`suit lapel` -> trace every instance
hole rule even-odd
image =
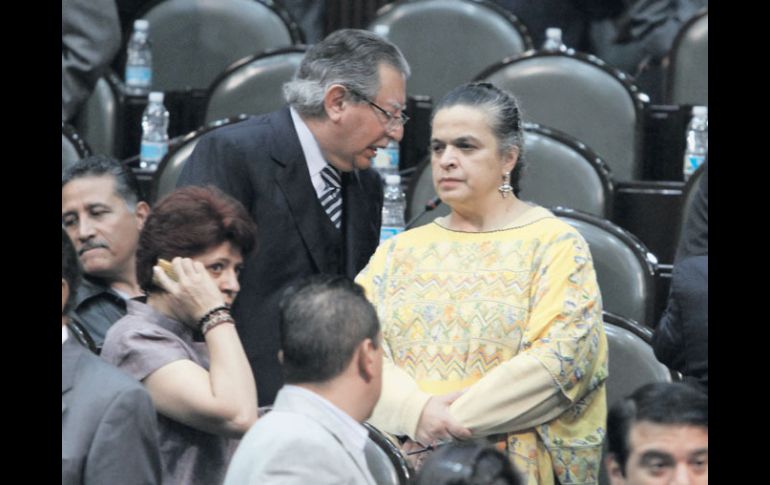
[[[355,278],[358,272],[358,261],[361,250],[361,240],[364,235],[376,232],[370,217],[372,210],[369,206],[372,200],[364,194],[358,171],[344,173],[342,178],[344,191],[343,202],[344,257],[345,273],[349,278]]]
[[[312,184],[304,155],[295,129],[290,116],[288,108],[277,113],[273,126],[274,133],[271,154],[274,161],[279,166],[275,173],[275,181],[285,196],[293,218],[301,237],[313,260],[318,268],[323,268],[325,261],[324,219],[320,215],[327,217],[323,212]]]
[[[73,341],[73,337],[69,336],[62,346],[62,414],[66,410],[69,399],[69,391],[73,388],[74,384],[75,373],[79,361],[83,354],[78,344]]]

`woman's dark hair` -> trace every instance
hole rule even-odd
[[[475,82],[462,85],[453,89],[442,98],[434,109],[431,121],[440,110],[459,105],[473,107],[484,111],[487,115],[490,127],[498,142],[500,155],[505,155],[515,148],[518,152],[518,158],[515,166],[511,173],[510,182],[517,197],[520,191],[519,182],[524,165],[523,154],[524,135],[520,110],[516,98],[508,92],[501,89],[490,83],[482,82]]]
[[[74,246],[65,230],[62,227],[62,277],[67,283],[69,291],[69,295],[63,311],[63,315],[67,313],[73,308],[76,293],[81,281],[81,270],[78,257]]]
[[[513,467],[508,457],[487,442],[455,442],[441,446],[425,462],[417,478],[417,485],[519,485],[523,482]]]
[[[140,234],[136,255],[136,268],[138,283],[147,292],[160,290],[152,281],[153,269],[159,258],[170,260],[176,257],[194,257],[225,242],[229,242],[240,249],[244,257],[255,248],[256,226],[241,203],[212,186],[204,187],[191,186],[177,189],[161,200],[149,215]]]

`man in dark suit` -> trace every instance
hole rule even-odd
[[[406,102],[405,83],[409,73],[409,66],[397,47],[368,31],[347,29],[335,32],[309,49],[293,80],[283,87],[289,107],[214,131],[200,140],[180,176],[178,186],[214,184],[237,199],[248,209],[258,228],[257,250],[247,260],[241,278],[241,296],[234,303],[233,314],[256,379],[261,405],[271,404],[283,382],[278,355],[279,345],[278,300],[284,287],[302,277],[322,273],[345,275],[352,279],[365,265],[378,244],[383,196],[381,178],[370,168],[372,157],[391,140],[400,141],[407,118],[402,112]]]
[[[67,311],[73,305],[75,291],[81,277],[75,250],[67,234],[62,231],[62,484],[81,484],[148,485],[161,483],[161,467],[155,409],[149,396],[140,383],[104,361],[79,344],[67,331]]]

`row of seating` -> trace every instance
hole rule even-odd
[[[385,5],[369,28],[399,45],[412,65],[414,72],[407,86],[410,94],[428,95],[436,101],[451,87],[474,79],[491,81],[511,91],[519,98],[526,119],[564,132],[584,142],[600,155],[611,169],[615,181],[641,180],[643,171],[642,148],[643,122],[648,100],[629,76],[595,57],[569,49],[563,52],[533,51],[527,28],[509,12],[487,1],[412,0]],[[173,22],[176,37],[154,39],[156,90],[205,90],[206,101],[200,124],[240,114],[261,114],[283,105],[281,85],[292,76],[303,56],[306,47],[296,44],[301,34],[283,11],[275,6],[251,0],[225,1],[214,16],[203,18],[208,7],[192,0],[165,0],[150,8],[145,14],[158,31],[166,35],[165,24]],[[112,74],[101,80],[76,123],[78,129],[97,151],[113,154],[116,129],[115,100],[121,100],[121,82]],[[703,97],[688,102],[707,103],[707,10],[688,22],[672,55],[672,59],[688,59],[680,63],[674,78],[688,84],[688,88],[673,90]],[[244,51],[215,49],[209,45],[195,48],[196,62],[180,62],[182,45],[198,46],[209,26],[223,31],[233,12],[253,17],[251,27],[260,30],[263,42],[250,41],[248,53],[258,49],[259,53],[237,58]],[[175,30],[186,23],[198,26],[183,33]],[[220,46],[231,41],[215,35],[216,40],[207,40]],[[164,71],[171,71],[179,79],[166,81]],[[692,63],[691,59],[706,59],[705,63]],[[167,51],[175,54],[165,60]],[[207,72],[187,73],[191,69]],[[266,35],[273,31],[283,34]]]

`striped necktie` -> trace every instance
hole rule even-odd
[[[341,178],[337,169],[327,164],[320,172],[322,178],[326,186],[320,198],[321,204],[336,228],[339,229],[341,225],[342,206],[341,187]]]

